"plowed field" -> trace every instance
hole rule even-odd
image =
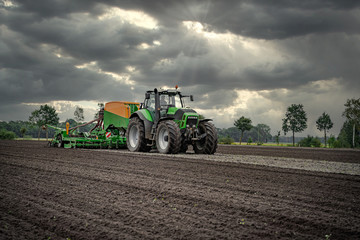
[[[360,164],[360,151],[352,150],[341,151],[288,148],[247,147],[239,146],[219,146],[216,159],[240,159],[255,155],[261,156],[264,165],[228,161],[224,162],[188,153],[184,155],[136,154],[123,150],[61,149],[47,147],[45,142],[29,141],[0,141],[0,239],[179,239],[360,239],[360,171],[357,170]],[[292,158],[305,158],[323,162],[353,164],[355,170],[350,174],[326,173],[316,170],[304,170],[266,166],[266,159],[285,161],[287,157],[290,164]],[[253,156],[247,160],[256,160],[258,156]]]

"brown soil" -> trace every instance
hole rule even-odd
[[[48,148],[44,142],[20,141],[0,141],[0,239],[177,239],[324,239],[331,234],[330,239],[358,239],[360,235],[360,176],[321,173],[233,163],[214,162],[203,160],[171,158],[167,155],[159,156],[123,154],[128,150],[100,151],[77,149]],[[234,154],[244,154],[244,147],[228,147],[220,146],[218,152]],[[323,151],[315,151],[310,158],[335,161],[337,160]],[[270,151],[253,148],[252,155],[269,154]],[[351,155],[354,151],[344,151],[340,156],[347,159],[347,153]],[[280,148],[270,154],[282,154]],[[299,152],[290,149],[288,153],[294,151],[297,156]]]
[[[360,149],[336,149],[314,148],[287,147],[258,146],[244,145],[239,146],[235,145],[220,145],[218,149],[217,153],[229,154],[244,155],[255,155],[266,156],[283,157],[296,158],[309,159],[330,161],[341,162],[356,163],[360,163]]]

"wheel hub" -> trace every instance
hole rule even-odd
[[[169,138],[168,134],[168,130],[165,128],[164,128],[159,131],[159,135],[158,140],[159,138],[159,143],[158,143],[161,149],[166,149],[169,143],[168,142],[168,138]]]
[[[131,130],[130,128],[129,137],[130,138],[129,141],[130,145],[135,148],[137,146],[139,139],[139,132],[137,127],[136,126],[132,126]]]

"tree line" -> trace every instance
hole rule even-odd
[[[84,111],[82,107],[77,106],[74,112],[74,119],[68,119],[64,122],[59,123],[59,118],[54,107],[45,104],[40,106],[40,108],[32,112],[29,117],[29,121],[20,121],[0,122],[0,139],[12,139],[16,137],[24,137],[26,136],[36,138],[53,137],[55,130],[47,128],[47,124],[65,128],[65,123],[69,122],[72,127],[82,123],[84,119]],[[328,143],[332,147],[360,147],[360,98],[358,99],[348,99],[344,105],[345,109],[342,115],[346,119],[337,138],[334,136],[327,137],[327,132],[333,127],[333,123],[329,115],[325,111],[320,115],[316,122],[317,129],[323,132],[325,147]],[[252,125],[252,119],[242,116],[234,121],[234,127],[223,129],[218,129],[218,134],[220,138],[220,142],[227,143],[231,143],[238,140],[241,143],[244,139],[249,143],[256,142],[259,144],[265,143],[271,140],[278,143],[284,141],[285,136],[280,136],[281,132],[277,130],[277,134],[272,136],[270,127],[264,123],[260,123],[255,126]],[[307,115],[302,104],[292,104],[287,109],[285,116],[282,120],[282,129],[285,135],[291,132],[292,144],[295,145],[296,140],[301,139],[295,137],[295,133],[304,131],[307,127]],[[310,136],[298,142],[300,146],[319,146],[319,139]],[[90,124],[82,128],[81,131],[88,131],[94,126]],[[98,103],[99,108],[105,107],[103,103]],[[94,118],[97,118],[96,113]]]
[[[329,115],[325,112],[320,115],[316,121],[316,126],[318,130],[323,132],[325,148],[329,142],[330,147],[360,147],[360,139],[359,135],[360,131],[360,98],[358,99],[348,99],[344,105],[345,109],[342,115],[346,118],[337,139],[332,135],[328,140],[327,132],[333,127],[333,123]],[[220,142],[226,143],[230,143],[237,140],[242,143],[244,136],[248,143],[253,141],[253,139],[257,139],[257,143],[260,144],[270,139],[275,140],[279,145],[281,132],[277,130],[277,134],[273,136],[270,135],[270,127],[265,124],[259,124],[255,126],[252,126],[252,120],[242,115],[240,118],[234,121],[234,127],[226,129],[217,129],[220,137]],[[282,120],[282,129],[285,136],[288,132],[292,134],[292,143],[295,147],[295,133],[304,131],[307,127],[307,115],[302,104],[292,104],[287,109],[285,116]],[[299,141],[299,146],[314,146],[319,147],[321,144],[320,139],[309,136],[303,140]]]
[[[59,118],[57,113],[54,107],[44,104],[46,105],[41,105],[39,109],[33,111],[30,115],[28,121],[10,121],[8,122],[0,121],[0,139],[13,139],[18,137],[25,138],[51,138],[54,136],[55,130],[47,127],[47,124],[62,128],[66,128],[66,122],[69,122],[70,126],[73,127],[77,125],[82,124],[84,120],[84,111],[82,107],[76,106],[73,119],[68,119],[64,122],[59,122]],[[90,131],[94,124],[90,124],[79,129],[85,132]],[[99,102],[98,106],[103,108],[104,104],[100,103]],[[94,117],[96,118],[96,114]]]

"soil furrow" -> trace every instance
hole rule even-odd
[[[331,239],[357,239],[360,234],[360,201],[358,197],[360,193],[360,176],[281,168],[230,162],[220,162],[210,161],[208,157],[191,154],[172,156],[153,153],[147,154],[132,154],[125,150],[92,150],[47,148],[44,142],[17,141],[0,141],[0,239],[7,239],[92,239],[326,239],[325,235],[331,235]],[[282,149],[278,149],[278,153],[274,154],[273,150],[256,148],[229,147],[237,159],[242,152],[252,149],[260,155],[268,155],[272,160],[278,155],[284,154]],[[285,153],[307,156],[314,154],[313,159],[325,159],[329,154],[325,151],[312,151],[312,149],[289,149]],[[344,159],[353,159],[354,151],[341,151],[340,154],[350,154]],[[218,151],[223,151],[229,148],[219,146]],[[219,157],[227,154],[214,154]]]

